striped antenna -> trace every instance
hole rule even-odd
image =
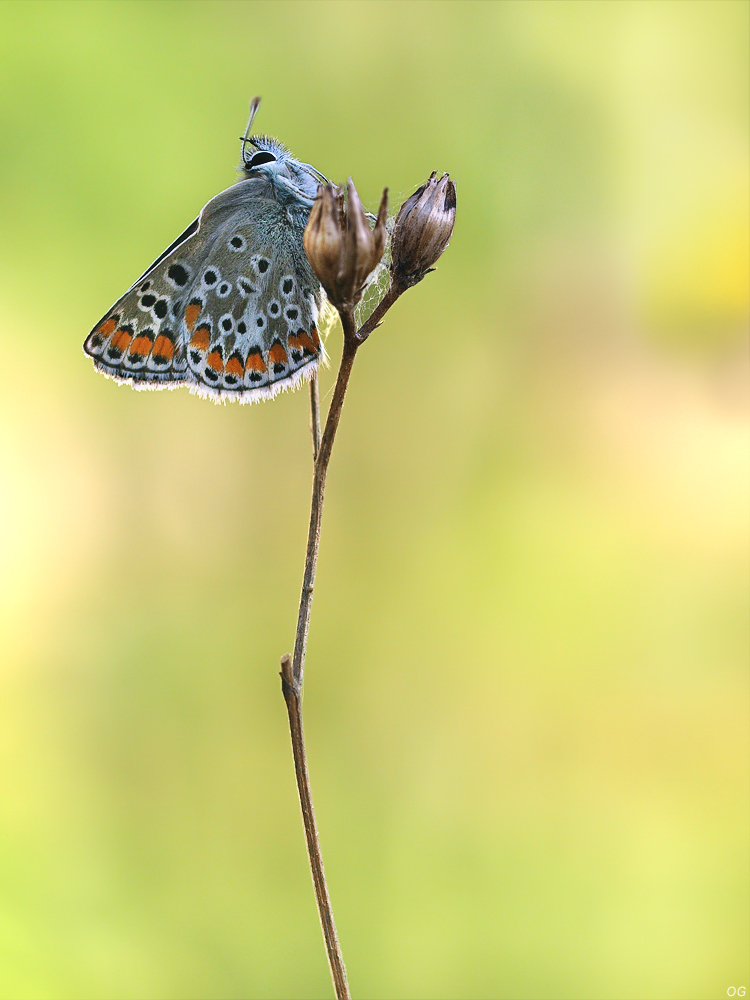
[[[242,152],[243,162],[245,159],[245,146],[250,141],[249,135],[253,122],[258,110],[261,100],[260,96],[255,96],[250,103],[250,112],[249,117],[244,135],[241,140],[242,144]]]

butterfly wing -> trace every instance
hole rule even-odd
[[[304,253],[302,238],[309,208],[279,204],[262,178],[244,179],[209,202],[196,222],[149,268],[94,328],[83,347],[102,373],[138,388],[160,388],[186,385],[193,391],[216,400],[239,399],[242,403],[269,397],[311,375],[324,352],[316,329],[324,295]]]

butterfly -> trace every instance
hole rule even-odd
[[[187,386],[190,391],[217,401],[236,399],[243,403],[271,397],[313,375],[325,353],[317,328],[326,297],[310,266],[303,247],[303,233],[320,183],[327,181],[314,167],[296,160],[282,144],[267,135],[249,135],[260,100],[255,97],[242,143],[240,180],[207,203],[196,220],[157,259],[99,321],[85,341],[84,351],[103,374],[140,390]]]

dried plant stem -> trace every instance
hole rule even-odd
[[[294,681],[290,656],[286,654],[281,661],[282,688],[288,712],[296,778],[304,825],[310,866],[321,925],[323,932],[331,975],[337,1000],[351,1000],[343,959],[334,920],[332,907],[327,887],[314,812],[305,749],[301,707],[301,693]]]
[[[317,562],[327,470],[348,384],[358,345],[351,313],[341,312],[345,335],[343,354],[324,432],[320,438],[318,379],[311,382],[311,425],[315,460],[310,520],[304,573],[293,658],[286,654],[281,661],[282,689],[288,711],[296,777],[314,889],[333,983],[337,1000],[350,1000],[350,994],[325,876],[311,793],[302,722],[302,682]]]
[[[347,314],[342,314],[345,331],[344,348],[334,391],[314,468],[311,510],[306,557],[292,665],[295,681],[301,689],[317,561],[327,470],[348,384],[358,345],[354,340],[353,319]],[[346,336],[347,326],[352,334]]]
[[[388,288],[368,319],[357,331],[352,302],[361,298],[365,281],[382,259],[386,241],[387,188],[384,192],[375,226],[371,228],[350,177],[345,194],[332,184],[320,185],[305,229],[303,243],[310,265],[340,315],[344,336],[343,354],[323,434],[320,438],[320,410],[317,377],[312,379],[310,392],[314,466],[311,508],[304,573],[293,656],[285,655],[281,661],[282,690],[288,710],[296,776],[313,882],[331,973],[337,1000],[349,1000],[350,994],[327,887],[312,801],[302,723],[302,691],[305,659],[318,555],[327,470],[351,372],[358,348],[378,325],[399,296],[429,273],[447,245],[455,219],[455,186],[446,173],[438,182],[435,172],[400,209],[394,226]]]

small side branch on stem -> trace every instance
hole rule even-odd
[[[313,462],[316,461],[320,449],[321,437],[320,408],[319,383],[317,369],[310,379],[311,431],[313,450]]]

